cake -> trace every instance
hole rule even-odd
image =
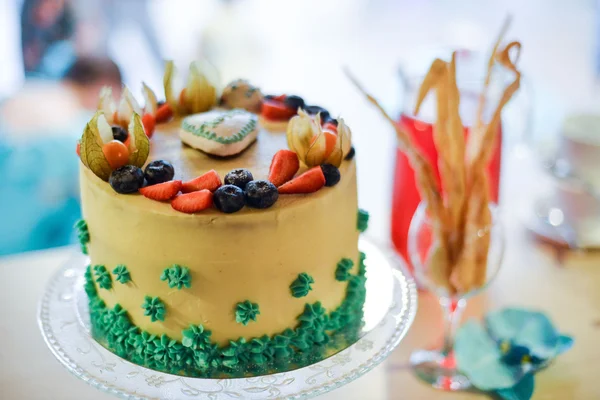
[[[341,118],[333,119],[324,108],[306,105],[299,96],[267,96],[245,81],[233,81],[219,93],[204,71],[193,63],[187,86],[180,91],[171,89],[173,67],[168,63],[165,75],[165,104],[158,103],[152,91],[144,85],[145,107],[141,107],[126,88],[121,102],[114,106],[108,92],[103,92],[98,112],[87,126],[76,151],[81,157],[80,181],[83,219],[76,224],[82,251],[90,256],[83,287],[88,295],[92,337],[109,350],[134,363],[167,373],[211,378],[251,376],[290,370],[316,362],[345,348],[359,338],[365,294],[364,255],[358,251],[358,236],[366,227],[367,215],[358,209],[355,160],[350,131]]]

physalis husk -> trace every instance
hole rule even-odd
[[[188,80],[184,88],[177,87],[175,82],[177,78],[177,72],[175,67],[173,61],[168,61],[165,67],[165,71],[163,81],[166,101],[177,114],[182,115],[191,114],[208,111],[217,104],[218,96],[218,74],[215,68],[205,62],[201,63],[196,61],[190,64]]]
[[[338,119],[337,135],[335,145],[332,151],[328,152],[326,138],[322,128],[319,113],[313,118],[303,110],[299,109],[298,114],[289,121],[287,128],[287,140],[289,149],[296,152],[301,162],[307,166],[312,167],[327,163],[339,167],[351,148],[351,131],[341,118]]]

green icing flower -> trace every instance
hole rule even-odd
[[[164,303],[157,297],[145,296],[145,300],[141,307],[145,310],[144,315],[146,316],[150,316],[152,322],[159,320],[164,321],[166,311]]]
[[[180,343],[174,340],[170,341],[167,347],[167,355],[168,359],[167,364],[170,364],[172,369],[177,372],[183,368],[183,365],[188,357],[189,350]]]
[[[125,284],[131,281],[130,273],[129,272],[126,266],[122,264],[119,264],[114,268],[112,272],[117,276],[116,280],[121,283]]]
[[[284,331],[284,334],[279,335],[275,335],[272,340],[272,344],[274,352],[274,358],[278,361],[283,361],[287,360],[292,356],[292,352],[290,348],[291,341],[294,335],[286,335]]]
[[[365,232],[368,227],[369,216],[368,212],[362,209],[358,209],[357,228],[360,233]]]
[[[199,349],[204,349],[210,342],[211,331],[207,330],[201,325],[196,326],[192,325],[187,329],[182,332],[183,337],[182,342],[183,346],[196,350]]]
[[[94,265],[94,272],[96,277],[96,281],[99,287],[108,290],[112,288],[112,279],[108,271],[104,265]]]
[[[247,364],[250,359],[249,348],[245,338],[241,337],[238,341],[230,341],[230,345],[225,348],[221,350],[222,360],[222,365],[229,369],[235,369],[241,364]]]
[[[170,361],[172,356],[179,357],[182,359],[182,352],[183,346],[177,343],[177,341],[169,338],[165,333],[159,338],[154,339],[152,348],[153,356],[153,360],[163,365],[165,365]]]
[[[298,298],[306,296],[308,292],[312,290],[311,284],[314,283],[314,279],[306,273],[300,273],[295,281],[290,285],[291,295]]]
[[[188,268],[175,264],[170,267],[165,269],[160,277],[161,281],[167,281],[170,288],[178,287],[176,288],[180,291],[183,287],[190,288],[191,286],[191,276]]]
[[[256,321],[257,317],[260,313],[258,304],[251,302],[247,300],[237,304],[235,313],[236,317],[236,322],[241,324],[246,325],[251,321]]]
[[[304,311],[298,318],[300,322],[300,327],[305,328],[314,328],[323,325],[327,322],[326,319],[327,318],[325,309],[320,302],[317,302],[313,304],[306,304]]]
[[[87,223],[84,219],[80,219],[75,223],[74,227],[77,233],[78,238],[81,248],[82,253],[87,255],[88,253],[87,247],[87,243],[89,243],[90,239]]]
[[[126,315],[126,313],[123,313],[116,317],[115,320],[107,334],[107,340],[110,347],[115,348],[118,355],[123,357],[129,353],[133,348],[129,340],[131,334],[139,332],[139,328],[138,328],[132,324]]]
[[[345,281],[349,280],[351,276],[349,272],[351,268],[352,268],[354,264],[352,260],[347,258],[343,258],[337,265],[336,271],[335,274],[336,280],[341,281]]]
[[[318,345],[326,344],[329,340],[329,336],[325,332],[328,326],[329,319],[326,314],[326,310],[322,306],[320,302],[317,302],[313,304],[306,304],[304,312],[297,318],[300,322],[300,327],[311,331],[311,334],[306,339]]]
[[[249,346],[250,358],[251,362],[259,366],[264,365],[274,358],[274,349],[270,346],[271,342],[270,338],[265,334],[262,338],[255,338],[250,341]]]
[[[88,297],[92,298],[96,296],[97,292],[96,288],[93,281],[92,269],[90,265],[88,265],[86,269],[86,271],[84,275],[85,279],[84,289]]]
[[[146,359],[152,352],[154,345],[153,343],[156,337],[156,336],[144,331],[140,333],[136,332],[132,332],[128,340],[130,345],[134,348],[134,353],[142,359]]]
[[[212,368],[215,369],[220,369],[222,365],[221,353],[217,345],[213,343],[207,343],[203,349],[197,349],[193,350],[193,360],[196,368],[202,371],[206,371]]]
[[[360,252],[359,255],[359,263],[358,276],[363,277],[365,276],[366,272],[366,264],[365,266],[366,255],[364,252]]]

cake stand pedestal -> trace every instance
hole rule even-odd
[[[367,288],[364,310],[364,326],[359,340],[349,347],[318,363],[292,371],[250,378],[222,379],[206,379],[177,376],[148,369],[129,362],[108,351],[91,337],[86,295],[83,290],[84,274],[88,261],[84,256],[75,257],[58,271],[48,283],[39,308],[38,323],[45,341],[54,355],[71,373],[98,389],[125,399],[206,399],[210,400],[235,399],[305,399],[326,393],[354,380],[369,371],[385,359],[400,342],[407,332],[416,314],[417,300],[416,285],[406,272],[403,261],[389,250],[383,249],[367,239],[361,238],[358,248],[366,254]]]

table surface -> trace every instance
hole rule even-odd
[[[379,240],[388,240],[389,214],[394,142],[390,129],[340,75],[339,65],[348,64],[390,108],[398,98],[395,67],[418,47],[441,43],[455,46],[482,47],[490,43],[503,15],[509,10],[515,14],[514,34],[524,42],[523,65],[536,92],[534,116],[537,132],[548,133],[565,109],[594,103],[597,96],[593,47],[596,29],[592,2],[583,0],[567,2],[534,0],[526,2],[514,0],[481,3],[475,0],[452,2],[445,0],[433,2],[338,0],[323,2],[308,0],[295,4],[295,19],[282,31],[269,22],[286,12],[281,2],[256,1],[238,2],[238,14],[220,13],[204,32],[204,38],[230,40],[228,51],[216,54],[225,79],[239,77],[243,72],[269,88],[283,87],[311,98],[322,98],[325,106],[333,103],[354,129],[359,167],[359,195],[361,206],[371,212],[369,234]],[[502,196],[503,218],[506,225],[507,249],[501,272],[489,290],[470,301],[464,318],[481,316],[487,310],[509,305],[539,309],[547,313],[561,330],[575,337],[575,346],[548,369],[536,375],[535,399],[600,399],[598,366],[600,358],[600,253],[559,252],[535,241],[523,226],[518,214],[531,200],[539,176],[524,152],[512,151],[503,160]],[[37,305],[47,280],[70,256],[72,249],[63,248],[0,258],[0,371],[0,399],[106,399],[110,398],[68,374],[46,348],[36,323]],[[334,399],[444,399],[485,398],[478,395],[450,394],[432,390],[415,379],[407,365],[411,350],[434,344],[441,335],[441,312],[434,297],[421,292],[417,317],[411,330],[399,347],[382,365],[355,382],[324,397]],[[183,42],[186,32],[197,32],[195,16],[202,14],[200,9],[177,15],[176,2],[156,2],[155,15],[167,56],[177,57],[177,52],[193,51],[193,40]],[[240,37],[220,27],[246,26],[251,18],[254,24],[252,34]],[[308,33],[299,21],[312,13],[317,5],[321,12]],[[304,54],[311,54],[306,64],[295,62]],[[130,59],[141,72],[143,63]],[[314,56],[329,62],[314,62]]]

